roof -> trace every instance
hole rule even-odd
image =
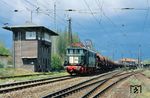
[[[26,24],[22,25],[10,26],[8,26],[2,27],[7,30],[14,31],[18,30],[18,31],[22,30],[29,31],[42,31],[47,32],[54,36],[58,36],[59,35],[55,32],[43,26],[32,24]]]
[[[124,58],[119,61],[126,62],[137,62],[137,60],[136,59],[128,58]]]
[[[76,43],[72,43],[71,46],[74,47],[82,47],[80,48],[85,47],[83,44],[84,43],[78,42]]]

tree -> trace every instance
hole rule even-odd
[[[52,66],[51,64],[52,71],[58,71],[63,70],[62,61],[60,57],[60,56],[55,54],[55,55],[52,56]]]
[[[3,55],[10,55],[10,51],[6,48],[2,42],[0,42],[0,54]]]
[[[64,59],[66,53],[66,49],[69,45],[68,33],[66,32],[61,32],[63,33],[59,33],[59,36],[57,40],[58,40],[57,43],[58,41],[57,45],[58,49],[57,48],[58,52],[58,53],[61,57],[62,58]],[[73,38],[73,42],[79,42],[80,40],[77,34],[75,33],[73,33],[72,38]]]
[[[0,62],[0,68],[4,68],[4,64]]]
[[[10,56],[11,54],[9,50],[9,48],[8,50],[2,42],[0,42],[0,55],[7,55],[9,57],[5,59],[8,59],[10,66],[12,63],[12,57]],[[6,65],[2,63],[2,60],[0,63],[0,68],[4,68],[4,65],[6,68]]]
[[[60,33],[59,34],[59,35],[56,40],[56,44],[57,48],[56,51],[57,49],[57,53],[52,55],[52,62],[51,67],[53,71],[59,71],[63,69],[63,66],[62,66],[64,62],[66,53],[66,50],[69,45],[68,34],[67,32],[62,32]],[[79,38],[77,34],[73,33],[73,42],[79,42]]]

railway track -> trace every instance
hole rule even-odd
[[[34,80],[19,82],[18,82],[7,84],[0,85],[0,94],[4,93],[2,94],[7,93],[13,91],[15,91],[23,89],[37,86],[47,84],[61,81],[70,79],[74,79],[73,78],[71,78],[75,76],[71,76],[67,75],[69,76],[54,77],[47,78]]]
[[[82,97],[83,98],[98,98],[109,89],[118,83],[129,77],[133,75],[132,71],[131,73],[128,73],[119,75],[115,75],[112,77],[107,79],[91,90]]]
[[[59,98],[67,96],[73,93],[77,92],[90,86],[92,86],[104,81],[105,81],[104,77],[107,78],[105,77],[109,78],[110,76],[111,74],[111,76],[115,74],[122,73],[120,72],[116,71],[118,72],[113,72],[109,73],[111,72],[101,75],[100,75],[91,79],[84,81],[80,83],[67,88],[61,90],[53,93],[51,93],[43,97],[44,98]],[[101,79],[102,78],[104,79]]]
[[[4,79],[17,78],[27,77],[31,76],[35,76],[46,75],[50,75],[50,73],[40,73],[38,74],[34,74],[22,75],[10,76],[8,76],[0,77],[0,79]]]
[[[25,81],[21,82],[17,82],[13,83],[5,84],[0,85],[0,94],[4,94],[10,92],[19,90],[23,89],[37,86],[51,83],[58,82],[65,80],[77,78],[77,76],[73,76],[67,75],[69,76],[54,77],[47,78],[34,80]],[[108,73],[103,74],[100,76],[104,76],[105,75],[110,74],[110,72]]]
[[[126,73],[122,73],[122,74],[119,72],[115,73],[113,73],[108,75],[108,74],[106,75],[97,77],[83,82],[78,84],[71,87],[69,87],[65,89],[55,92],[43,97],[44,98],[60,98],[64,97],[73,98],[81,97],[82,96],[82,97],[83,98],[89,98],[87,97],[89,96],[98,88],[105,84],[107,82],[114,78],[121,77],[123,78],[120,78],[112,84],[110,85],[100,93],[97,94],[99,95],[92,96],[96,98],[98,97],[96,96],[98,96],[107,89],[119,82],[131,76],[132,74],[133,76],[133,72]],[[85,89],[85,92],[90,91],[84,95],[83,93],[83,97],[82,95],[83,91],[84,92]],[[92,98],[92,97],[88,97],[90,98]],[[104,79],[101,78],[103,77]],[[79,95],[81,96],[78,96]]]

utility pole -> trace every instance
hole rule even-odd
[[[141,67],[141,45],[139,43],[138,48],[138,66]]]
[[[33,13],[31,9],[31,18],[30,16],[31,20],[31,24],[32,22],[32,13]]]
[[[56,45],[57,41],[56,43],[56,37],[54,35],[52,38],[53,45],[52,43],[52,54],[56,54],[57,49]],[[57,32],[56,19],[56,2],[54,2],[54,13],[53,11],[54,17],[54,27],[56,32]]]
[[[69,44],[71,45],[73,43],[72,32],[72,22],[71,17],[69,17],[68,22],[68,34]]]
[[[55,31],[57,29],[56,24],[56,2],[54,2],[54,21]]]
[[[121,52],[121,61],[122,59],[121,63],[123,64],[123,62],[124,54],[122,50]]]
[[[112,55],[112,59],[114,62],[114,60],[115,52],[114,54],[115,51],[113,47]]]

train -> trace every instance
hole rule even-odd
[[[121,65],[114,62],[108,59],[97,52],[88,48],[86,48],[83,44],[79,43],[75,43],[71,45],[71,46],[66,49],[66,59],[64,63],[64,67],[65,66],[68,73],[72,75],[76,75],[93,74],[99,72],[104,72],[108,71],[113,70],[116,68],[122,67]]]

